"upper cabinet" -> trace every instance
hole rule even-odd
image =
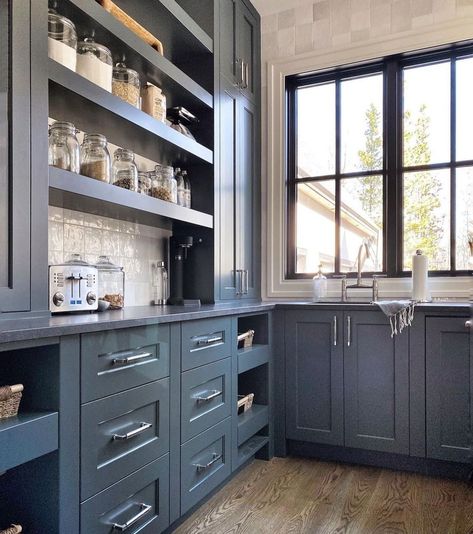
[[[0,76],[0,312],[28,311],[30,306],[30,109],[30,74],[29,69],[30,49],[25,44],[25,38],[29,33],[29,0],[10,0],[0,3],[0,70],[5,75]]]

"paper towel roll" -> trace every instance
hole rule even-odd
[[[428,284],[428,258],[422,254],[422,250],[417,250],[415,255],[412,258],[412,299],[418,301],[430,301],[430,294]]]

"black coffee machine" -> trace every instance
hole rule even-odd
[[[189,251],[194,245],[194,238],[191,236],[170,236],[170,296],[168,300],[168,305],[200,305],[200,299],[185,299],[185,284],[186,268],[188,265],[188,257]]]

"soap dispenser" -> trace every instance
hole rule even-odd
[[[326,276],[322,273],[322,264],[319,264],[319,270],[313,279],[313,289],[312,302],[318,302],[327,295],[327,280]]]

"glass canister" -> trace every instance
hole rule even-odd
[[[191,190],[191,184],[187,171],[182,171],[182,175],[184,180],[185,192],[185,207],[190,208],[191,208],[192,193]]]
[[[134,153],[130,150],[122,148],[118,148],[114,153],[114,160],[112,166],[112,181],[113,185],[137,192],[138,190],[138,171],[134,159]]]
[[[125,62],[120,62],[113,68],[112,93],[135,107],[140,108],[140,82],[138,73],[134,70],[126,67]]]
[[[149,195],[150,193],[151,188],[152,184],[151,178],[148,172],[143,172],[139,171],[138,174],[138,192],[145,195]]]
[[[125,284],[125,273],[123,268],[113,263],[108,256],[100,256],[95,266],[98,271],[98,284],[99,300],[110,302],[110,309],[113,310],[124,308]]]
[[[59,14],[53,9],[48,9],[48,56],[64,66],[74,71],[76,70],[77,31],[72,21]]]
[[[177,205],[178,198],[177,185],[177,181],[175,176],[173,167],[169,166],[162,166],[162,170],[164,178],[170,185],[171,198],[171,202],[176,203]]]
[[[156,267],[155,278],[154,287],[155,285],[154,299],[153,304],[157,306],[160,305],[166,305],[168,297],[168,275],[165,266],[164,261],[158,261]]]
[[[80,173],[80,147],[79,142],[76,136],[76,129],[73,123],[67,122],[56,121],[49,127],[49,137],[48,160],[49,165],[73,172]]]
[[[176,167],[175,175],[177,182],[177,204],[184,207],[186,206],[186,202],[185,185],[184,178],[182,174],[181,169],[177,168]]]
[[[160,199],[165,201],[172,202],[172,185],[168,174],[164,173],[162,165],[156,165],[155,170],[149,173],[151,179],[151,183],[150,196]]]
[[[80,171],[82,175],[90,177],[108,183],[110,182],[111,166],[110,154],[108,150],[107,139],[102,134],[85,134],[81,151],[81,167]]]
[[[110,50],[106,47],[95,42],[93,37],[88,37],[78,43],[77,50],[77,64],[76,69],[77,73],[106,90],[112,93],[112,73],[113,69],[112,56]]]

